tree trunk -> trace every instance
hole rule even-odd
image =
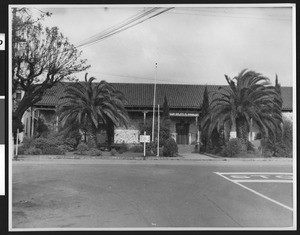
[[[95,148],[99,147],[98,146],[97,136],[98,130],[94,127],[92,127],[91,134],[91,136],[95,144]]]
[[[224,127],[224,139],[225,143],[229,141],[230,137],[231,126],[229,124],[225,124]]]
[[[107,126],[106,130],[107,134],[108,146],[110,149],[113,142],[114,132],[114,127],[113,123],[108,123]]]
[[[249,128],[247,122],[244,117],[238,117],[240,118],[236,118],[236,126],[237,138],[241,140],[242,146],[242,151],[247,151],[247,146],[248,138]]]

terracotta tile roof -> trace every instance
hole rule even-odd
[[[199,109],[202,104],[203,94],[205,89],[205,85],[192,85],[170,84],[157,84],[157,92],[156,90],[157,98],[157,103],[161,105],[163,104],[165,94],[167,97],[169,106],[172,108],[187,109]],[[127,100],[125,104],[126,107],[137,108],[151,108],[153,103],[153,98],[154,84],[134,83],[112,83],[115,88],[120,91],[123,92]],[[55,106],[60,102],[60,97],[64,94],[64,90],[68,83],[59,83],[45,94],[43,98],[37,105],[48,106]],[[282,87],[283,110],[288,111],[292,111],[292,87]],[[220,88],[225,86],[211,85],[207,85],[209,96]]]

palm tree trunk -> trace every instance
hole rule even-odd
[[[224,139],[225,143],[229,141],[230,137],[230,132],[232,127],[230,125],[226,124],[224,124]]]
[[[96,149],[98,145],[97,140],[97,136],[98,130],[94,127],[92,127],[90,131],[90,135],[94,142]]]
[[[112,122],[108,122],[106,130],[107,134],[108,143],[108,147],[111,148],[112,142],[113,144],[114,132],[114,126]]]
[[[244,118],[240,117],[238,118],[236,118],[236,126],[237,138],[241,140],[242,146],[242,150],[243,152],[247,151],[247,146],[248,138],[249,128],[247,122]]]

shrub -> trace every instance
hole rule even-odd
[[[212,133],[209,139],[206,140],[206,145],[204,141],[204,146],[201,146],[201,152],[205,151],[206,152],[214,154],[218,154],[221,152],[225,145],[224,130],[225,129],[222,129],[218,132],[216,128],[212,131]]]
[[[146,143],[146,155],[149,156],[155,156],[157,153],[157,142],[149,142],[151,143]]]
[[[23,145],[22,146],[26,149],[31,148],[29,147],[34,147],[34,138],[32,138],[24,137],[23,140]]]
[[[63,147],[64,151],[67,152],[73,151],[77,148],[74,148],[71,146],[67,144],[62,145],[60,146]]]
[[[168,138],[165,142],[165,143],[163,147],[163,156],[167,156],[172,157],[176,155],[177,155],[178,151],[178,147],[177,144],[173,138]]]
[[[160,127],[160,133],[159,131],[160,135],[159,135],[160,137],[159,138],[160,142],[159,143],[160,147],[164,145],[166,140],[170,138],[171,138],[171,134],[169,125],[163,125],[163,122]]]
[[[77,146],[77,142],[75,138],[69,138],[71,137],[67,138],[64,140],[64,145],[65,145],[67,150],[70,151],[74,150],[74,148],[75,150]]]
[[[77,150],[76,153],[81,154],[85,154],[83,153],[89,150],[89,148],[87,144],[82,142],[83,143],[81,143],[77,146]]]
[[[222,154],[222,156],[227,157],[234,157],[241,153],[242,149],[242,145],[241,140],[238,139],[238,138],[234,138],[229,140],[223,149]]]
[[[128,146],[123,142],[119,148],[118,149],[118,153],[121,154],[128,151]]]
[[[89,150],[84,153],[91,156],[101,156],[102,154],[101,150],[100,150],[96,148],[93,148]]]
[[[27,149],[24,151],[25,156],[26,155],[41,155],[42,154],[42,150],[38,148],[34,147],[31,147]]]
[[[62,146],[54,147],[56,146],[48,146],[44,148],[43,147],[42,154],[51,155],[64,155],[65,153],[64,147]]]
[[[42,137],[34,139],[33,145],[37,148],[42,149],[47,148],[53,146],[53,143],[50,144],[48,140],[45,138]]]
[[[115,149],[111,149],[110,154],[112,155],[110,156],[115,156],[117,152]]]
[[[80,131],[76,129],[74,130],[73,130],[69,132],[66,135],[65,133],[65,138],[68,139],[76,140],[74,141],[76,142],[74,148],[76,148],[80,141],[82,136],[80,132],[78,132]]]
[[[256,150],[254,145],[249,141],[247,141],[247,151],[251,152],[255,152],[255,150]]]
[[[293,124],[291,120],[287,119],[283,119],[283,132],[279,130],[278,129],[275,136],[263,137],[261,143],[263,154],[266,157],[292,157],[293,153]]]
[[[97,147],[94,139],[92,138],[88,138],[87,143],[86,143],[89,148],[96,148]]]
[[[55,147],[59,147],[57,146],[61,145],[62,141],[60,138],[53,136],[52,137],[46,138],[42,137],[34,139],[34,141],[33,143],[35,147],[40,149],[42,150],[46,148]]]
[[[283,122],[283,134],[282,141],[283,147],[281,153],[283,158],[284,157],[292,157],[293,155],[293,125],[292,120],[286,119],[284,119]]]
[[[18,148],[18,155],[23,155],[28,148],[23,147],[25,146],[21,146],[19,147]]]
[[[144,148],[143,145],[136,145],[132,147],[129,149],[129,151],[137,153],[143,153],[144,152]]]

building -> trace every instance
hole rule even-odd
[[[158,84],[156,90],[156,104],[161,105],[160,113],[162,113],[162,106],[164,102],[164,97],[166,96],[170,110],[171,126],[171,134],[178,144],[191,145],[197,143],[199,118],[205,87],[204,85],[159,84]],[[139,134],[140,125],[144,124],[147,120],[152,120],[153,114],[153,108],[154,84],[132,83],[111,83],[116,89],[124,93],[126,100],[125,106],[128,112],[130,119],[129,129],[121,128],[115,129],[114,143],[139,143]],[[47,91],[42,100],[36,104],[25,113],[22,120],[25,126],[23,136],[31,136],[34,132],[34,126],[38,118],[42,118],[48,126],[54,130],[58,128],[58,118],[56,114],[56,108],[60,101],[60,97],[64,95],[64,89],[70,83],[59,83],[51,89]],[[281,87],[283,102],[283,114],[290,117],[292,113],[292,87]],[[223,86],[211,85],[207,85],[209,96]],[[105,133],[99,136],[101,142],[105,142]],[[232,136],[234,137],[235,133],[233,129]],[[156,119],[157,117],[157,105],[156,107]],[[254,126],[253,132],[257,132]],[[253,133],[251,139],[255,138]]]

